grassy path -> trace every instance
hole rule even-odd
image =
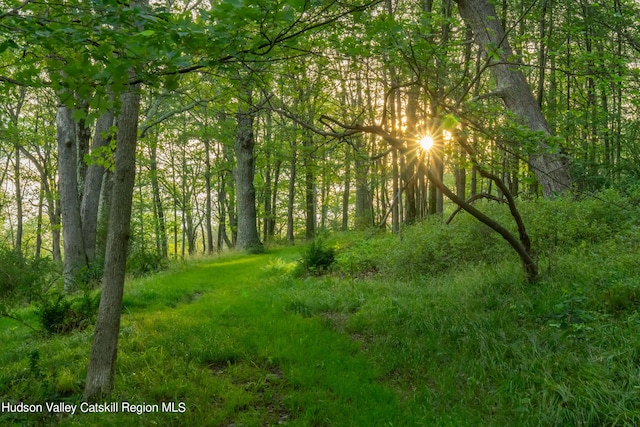
[[[36,423],[66,425],[157,425],[228,426],[298,425],[311,426],[334,425],[404,425],[394,393],[379,381],[371,365],[358,351],[358,345],[347,336],[334,331],[318,318],[304,317],[286,310],[278,288],[278,281],[272,278],[275,264],[284,265],[297,257],[297,252],[283,250],[268,255],[236,256],[200,262],[185,269],[129,282],[126,289],[115,393],[107,402],[158,405],[166,402],[184,403],[184,413],[123,413],[122,405],[119,413],[79,414],[72,416],[15,416],[6,420],[15,425]],[[86,369],[86,362],[91,334],[86,332],[44,340],[30,340],[25,345],[39,354],[35,368],[23,355],[15,353],[5,361],[10,368],[25,373],[22,380],[48,382],[42,391],[43,399],[53,390],[54,399],[77,403]]]

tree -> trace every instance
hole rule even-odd
[[[238,232],[236,245],[237,249],[253,252],[263,252],[263,246],[258,233],[257,224],[256,195],[254,184],[255,168],[254,145],[255,147],[254,124],[255,111],[252,100],[253,89],[249,86],[250,82],[243,80],[240,84],[242,88],[238,108],[236,115],[237,125],[236,139],[233,147],[236,159],[236,166],[234,173],[236,188],[238,220],[237,227]]]
[[[64,269],[63,273],[65,290],[70,291],[76,287],[76,275],[82,268],[87,266],[87,258],[84,245],[80,204],[78,192],[79,184],[77,178],[77,144],[76,125],[71,108],[63,103],[58,106],[57,118],[58,164],[62,225],[64,248]]]
[[[111,393],[113,389],[124,284],[128,245],[130,234],[130,223],[136,167],[135,158],[139,116],[140,96],[139,84],[133,84],[120,97],[121,108],[117,117],[118,123],[116,142],[112,199],[104,268],[103,287],[87,373],[87,378],[83,398],[88,401],[96,400]]]
[[[546,197],[551,197],[555,194],[560,194],[572,188],[572,181],[565,163],[560,155],[553,152],[550,140],[551,130],[522,72],[513,61],[515,56],[508,42],[507,36],[492,4],[485,0],[456,0],[460,14],[472,30],[476,40],[486,52],[490,62],[487,66],[496,80],[497,88],[491,95],[499,97],[503,100],[507,108],[513,112],[520,121],[532,131],[540,133],[536,152],[532,153],[530,160],[533,169]]]

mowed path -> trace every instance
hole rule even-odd
[[[396,395],[373,372],[372,366],[360,352],[358,343],[331,328],[327,321],[317,317],[304,317],[286,310],[286,275],[278,274],[279,267],[297,259],[297,251],[287,249],[268,254],[234,256],[199,262],[184,269],[130,282],[126,288],[115,400],[150,404],[173,401],[186,407],[185,413],[101,414],[77,416],[62,422],[73,424],[115,425],[122,422],[144,425],[204,425],[219,426],[306,425],[310,426],[333,425],[407,425],[397,403]]]

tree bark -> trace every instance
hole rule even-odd
[[[316,177],[314,171],[315,165],[312,158],[313,146],[313,138],[305,129],[303,139],[303,149],[304,157],[303,162],[305,173],[305,235],[306,239],[311,239],[315,236],[316,230]]]
[[[498,93],[507,108],[511,111],[532,131],[540,132],[546,136],[551,136],[551,131],[538,103],[529,86],[523,73],[513,62],[513,52],[508,42],[503,26],[497,16],[495,8],[488,0],[456,0],[460,14],[465,22],[471,27],[476,41],[491,56],[496,56],[496,62],[490,68],[498,86]],[[548,197],[565,192],[571,188],[572,181],[567,168],[559,155],[551,152],[546,138],[541,137],[537,152],[531,156],[530,161],[538,181],[542,187],[544,196]]]
[[[342,196],[342,208],[341,231],[348,231],[349,220],[348,222],[349,214],[349,210],[351,186],[351,149],[349,145],[345,145],[344,179],[344,188]]]
[[[210,141],[207,137],[204,142],[205,146],[205,183],[206,199],[205,216],[206,244],[206,253],[209,255],[213,254],[214,250],[212,223],[212,197],[211,178],[212,174],[211,169],[211,164]]]
[[[121,109],[118,119],[117,143],[115,154],[114,178],[111,208],[104,269],[103,288],[93,342],[90,355],[84,397],[85,401],[93,401],[110,394],[113,389],[125,274],[128,242],[130,237],[130,225],[135,174],[137,132],[139,116],[140,96],[138,85],[134,85],[121,95]]]
[[[21,180],[21,159],[19,145],[19,141],[16,141],[15,154],[14,179],[16,203],[16,209],[17,219],[15,241],[15,249],[17,253],[22,254],[23,226],[23,198]]]
[[[157,146],[157,133],[154,133],[154,138],[150,145],[150,157],[149,164],[151,185],[152,187],[155,223],[156,241],[158,254],[164,258],[168,258],[168,242],[166,228],[166,223],[164,209],[160,192],[158,177]]]
[[[97,227],[100,196],[105,169],[103,165],[98,163],[93,163],[87,168],[81,205],[81,211],[82,229],[84,245],[86,256],[89,263],[95,261],[96,257]],[[108,133],[113,123],[113,112],[106,112],[97,120],[91,151],[97,150],[108,145],[111,139]]]
[[[251,98],[251,90],[247,90],[248,104],[240,106],[237,113],[237,130],[234,151],[237,161],[234,175],[236,184],[238,233],[237,237],[236,248],[242,250],[247,250],[251,252],[263,252],[263,246],[258,234],[257,225],[256,195],[254,186],[255,166],[254,148],[255,142],[253,130],[254,112],[250,110]]]
[[[87,266],[87,259],[84,246],[78,191],[77,170],[76,126],[70,108],[62,104],[58,106],[57,115],[58,169],[64,255],[63,277],[65,290],[70,291],[76,286],[76,275],[80,269]]]
[[[291,142],[291,148],[290,173],[288,187],[287,219],[287,243],[293,246],[295,237],[294,228],[295,192],[295,181],[297,177],[296,167],[297,153],[295,142]]]

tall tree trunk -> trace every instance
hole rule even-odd
[[[22,173],[21,162],[21,151],[24,150],[21,145],[19,133],[19,123],[22,109],[26,96],[26,87],[20,87],[18,91],[17,101],[14,108],[5,105],[5,111],[9,116],[15,130],[13,134],[14,144],[14,182],[17,220],[16,227],[16,231],[14,243],[14,248],[18,253],[22,254],[23,228],[23,195],[21,177]],[[2,183],[2,179],[0,179],[0,184]]]
[[[103,176],[103,180],[100,198],[98,214],[98,220],[96,238],[96,259],[104,259],[106,251],[107,238],[112,201],[114,178],[112,171],[106,170]]]
[[[344,188],[342,196],[342,213],[341,230],[345,231],[349,230],[348,229],[349,206],[351,187],[351,149],[349,145],[345,145],[345,152],[344,175]]]
[[[287,242],[292,245],[294,242],[294,221],[295,199],[295,183],[297,175],[296,168],[297,154],[295,142],[291,142],[291,150],[290,173],[288,189],[287,221]]]
[[[305,237],[310,240],[314,237],[316,230],[316,180],[314,170],[315,166],[313,162],[311,153],[313,149],[312,142],[312,136],[306,131],[303,140],[305,179]]]
[[[16,209],[17,219],[15,241],[15,249],[18,253],[22,254],[23,226],[23,200],[21,180],[21,161],[20,150],[18,146],[20,142],[16,142],[15,153],[14,180],[16,203]]]
[[[36,237],[35,258],[41,258],[42,238],[42,224],[43,212],[44,196],[44,192],[42,187],[39,192],[38,209],[37,218]]]
[[[258,234],[257,223],[256,195],[254,186],[255,166],[254,148],[255,142],[253,129],[254,113],[251,109],[251,89],[245,93],[248,97],[246,104],[239,106],[237,114],[237,130],[234,151],[236,158],[236,166],[234,174],[236,184],[238,232],[236,245],[237,249],[253,252],[260,252],[264,250]]]
[[[118,120],[117,142],[115,154],[114,179],[112,200],[103,279],[103,286],[94,337],[90,355],[84,397],[85,401],[94,401],[110,394],[113,389],[125,274],[128,245],[130,234],[132,204],[136,167],[136,148],[140,101],[139,85],[130,87],[120,98],[121,108]]]
[[[77,176],[78,193],[81,201],[83,197],[86,177],[87,177],[88,165],[85,158],[89,153],[89,145],[91,138],[91,130],[87,125],[84,119],[80,119],[76,124],[75,128],[76,136],[77,166],[76,170]],[[89,107],[87,103],[79,100],[76,108],[83,110],[84,114],[88,114]]]
[[[268,228],[268,233],[269,238],[273,238],[275,235],[276,224],[277,210],[277,203],[278,187],[280,175],[282,160],[278,159],[275,164],[274,178],[271,197],[272,197],[271,206],[271,211],[269,215]]]
[[[498,89],[496,95],[501,97],[506,107],[510,110],[530,129],[549,136],[551,131],[533,94],[522,71],[515,65],[510,64],[513,54],[506,37],[505,31],[496,14],[494,5],[487,0],[456,0],[460,14],[466,23],[472,28],[476,41],[491,55],[498,55],[499,59],[490,68],[497,83]],[[532,154],[530,160],[538,181],[542,187],[544,196],[549,197],[566,191],[571,188],[572,182],[568,169],[559,155],[551,152],[546,138],[541,138],[538,144],[537,152]]]
[[[227,200],[226,183],[226,171],[218,177],[218,215],[219,219],[218,228],[217,243],[218,251],[222,251],[225,243],[230,250],[233,246],[233,242],[228,237],[226,225],[227,214],[226,209],[227,205],[226,198]]]
[[[76,275],[79,270],[87,266],[87,259],[84,246],[78,191],[77,170],[76,131],[71,109],[65,105],[58,105],[57,116],[58,165],[62,226],[64,249],[64,265],[63,269],[64,287],[66,291],[72,290],[76,283]]]
[[[96,258],[97,226],[99,205],[103,179],[105,169],[103,165],[98,163],[92,163],[87,169],[81,205],[81,215],[84,246],[87,259],[89,263],[93,262]],[[97,121],[91,149],[93,151],[98,150],[108,145],[111,139],[109,131],[113,123],[113,112],[105,112]]]
[[[61,210],[59,198],[55,198],[48,195],[47,198],[48,214],[50,222],[52,237],[52,259],[57,262],[62,262],[61,239]],[[52,196],[52,192],[48,193]]]
[[[206,244],[206,253],[210,255],[214,252],[213,234],[212,225],[212,197],[211,178],[212,174],[211,165],[210,141],[207,137],[204,142],[205,146],[205,183],[206,201],[205,218]]]
[[[159,256],[160,255],[164,258],[168,258],[168,242],[164,209],[160,192],[160,188],[158,178],[157,147],[157,134],[155,134],[154,139],[150,145],[150,161],[149,165],[150,171],[150,175],[153,197],[157,246]]]
[[[356,185],[355,226],[358,229],[364,229],[373,226],[372,205],[372,198],[368,180],[370,164],[366,144],[362,137],[356,137],[358,149],[354,151],[355,157],[354,168]]]

